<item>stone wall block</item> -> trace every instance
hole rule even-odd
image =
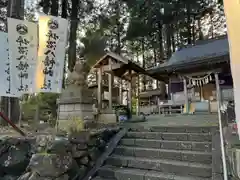
[[[58,177],[66,172],[71,168],[72,164],[72,157],[69,155],[62,156],[55,154],[34,154],[31,159],[29,164],[28,169],[32,171],[32,172],[36,172],[42,177]]]
[[[4,147],[3,145],[2,151],[0,155],[0,168],[3,173],[10,175],[21,175],[21,174],[26,168],[29,162],[30,158],[31,145],[24,139],[17,139],[9,138],[11,139],[6,139],[4,142]],[[4,148],[4,152],[3,150]]]
[[[72,143],[78,144],[81,143],[85,143],[89,141],[90,140],[90,136],[91,136],[90,132],[86,131],[84,131],[75,133],[69,135],[68,140]]]
[[[96,161],[105,149],[108,142],[119,130],[101,129],[101,130],[89,132],[85,131],[80,133],[76,133],[69,136],[55,136],[47,134],[23,138],[6,138],[0,140],[0,180],[64,180],[73,179],[77,174],[80,179],[92,168]]]

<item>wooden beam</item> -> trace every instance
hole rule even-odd
[[[106,65],[102,66],[103,72],[109,72],[113,70],[115,70],[121,68],[122,64],[118,63],[115,63],[111,65]]]
[[[210,73],[216,72],[221,73],[222,71],[222,69],[220,68],[218,68],[212,71],[205,71],[190,73],[181,73],[181,76],[187,76],[185,75],[192,76],[199,76]]]
[[[120,62],[124,64],[128,64],[129,62],[130,61],[126,59],[121,56],[120,56],[117,54],[112,52],[108,52],[108,53],[104,55],[101,59],[97,61],[95,65],[92,66],[92,68],[98,68],[102,66],[101,63],[106,60],[108,59],[106,58],[111,58],[113,60],[117,62]]]

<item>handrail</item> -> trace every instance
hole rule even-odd
[[[113,137],[110,141],[106,147],[107,147],[105,151],[98,159],[93,167],[87,174],[84,178],[78,177],[80,176],[79,172],[72,180],[88,180],[92,178],[96,173],[98,170],[103,164],[116,147],[117,146],[119,142],[128,131],[128,128],[124,128]]]
[[[222,157],[223,172],[224,180],[228,180],[228,173],[227,168],[226,155],[224,143],[223,128],[222,117],[221,112],[220,108],[221,110],[221,103],[222,101],[220,92],[222,91],[220,91],[219,78],[218,73],[215,73],[216,90],[217,99],[218,107],[218,114],[219,126],[220,138],[220,142]]]
[[[13,127],[13,129],[23,136],[26,136],[26,134],[19,128],[6,116],[1,112],[0,111],[0,115],[3,119],[5,121],[11,126]]]

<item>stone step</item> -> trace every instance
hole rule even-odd
[[[114,154],[118,155],[129,156],[138,157],[153,158],[164,159],[175,160],[191,162],[197,162],[207,164],[211,164],[212,162],[212,154],[208,152],[189,151],[179,150],[160,149],[148,148],[135,147],[123,146],[119,146],[115,149]]]
[[[213,127],[196,127],[184,126],[170,127],[154,126],[150,128],[140,127],[136,127],[138,126],[131,128],[130,131],[137,132],[149,131],[152,132],[164,132],[181,133],[207,133],[211,132],[212,129],[216,127],[211,128]]]
[[[154,171],[144,170],[129,168],[118,168],[109,166],[105,166],[99,169],[98,175],[103,178],[101,179],[93,179],[96,180],[102,180],[108,178],[113,178],[117,180],[211,180],[211,179],[195,177],[187,176],[180,176],[169,173],[165,173]]]
[[[106,178],[108,179],[104,178],[98,176],[90,180],[118,180],[114,178],[115,179],[111,178],[112,179]]]
[[[106,164],[108,165],[120,167],[131,168],[141,169],[158,171],[166,173],[173,173],[179,175],[195,176],[199,177],[208,178],[212,176],[212,169],[211,165],[209,165],[198,163],[193,163],[180,161],[168,160],[158,159],[140,158],[125,156],[117,156],[113,155],[107,159]]]
[[[120,141],[120,145],[131,146],[140,147],[164,149],[181,150],[200,151],[207,152],[211,152],[212,150],[212,146],[211,142],[203,142],[185,141],[172,141],[164,140],[146,139],[136,139],[124,138]]]
[[[178,133],[160,132],[128,132],[125,137],[126,138],[134,138],[147,139],[151,139],[168,140],[172,140],[187,141],[191,141],[206,142],[211,142],[212,140],[212,135],[209,133]]]

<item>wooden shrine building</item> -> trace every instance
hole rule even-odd
[[[101,58],[92,68],[98,72],[97,81],[97,85],[98,89],[97,90],[98,108],[100,111],[100,116],[104,116],[105,119],[112,119],[105,116],[111,116],[114,114],[113,109],[113,89],[114,77],[120,79],[119,91],[118,95],[119,97],[119,101],[118,99],[119,104],[122,104],[123,98],[123,85],[122,80],[124,80],[128,82],[128,86],[124,88],[126,88],[128,92],[128,106],[131,112],[132,104],[132,79],[134,78],[138,78],[138,75],[141,74],[149,76],[151,75],[144,69],[139,65],[132,61],[112,52],[109,52]],[[103,78],[102,80],[103,73],[107,73],[108,75],[108,107],[107,109],[103,109]],[[137,81],[138,87],[139,85],[139,81]]]
[[[233,100],[233,84],[231,76],[228,40],[226,36],[217,39],[205,40],[199,42],[193,46],[189,46],[174,53],[168,61],[156,67],[149,70],[148,73],[159,79],[163,79],[168,85],[169,101],[173,104],[184,104],[185,108],[185,112],[189,113],[200,112],[206,112],[213,113],[217,112],[217,92],[216,88],[219,84],[220,90],[220,96],[222,101],[226,101]],[[164,106],[162,102],[159,106]]]

